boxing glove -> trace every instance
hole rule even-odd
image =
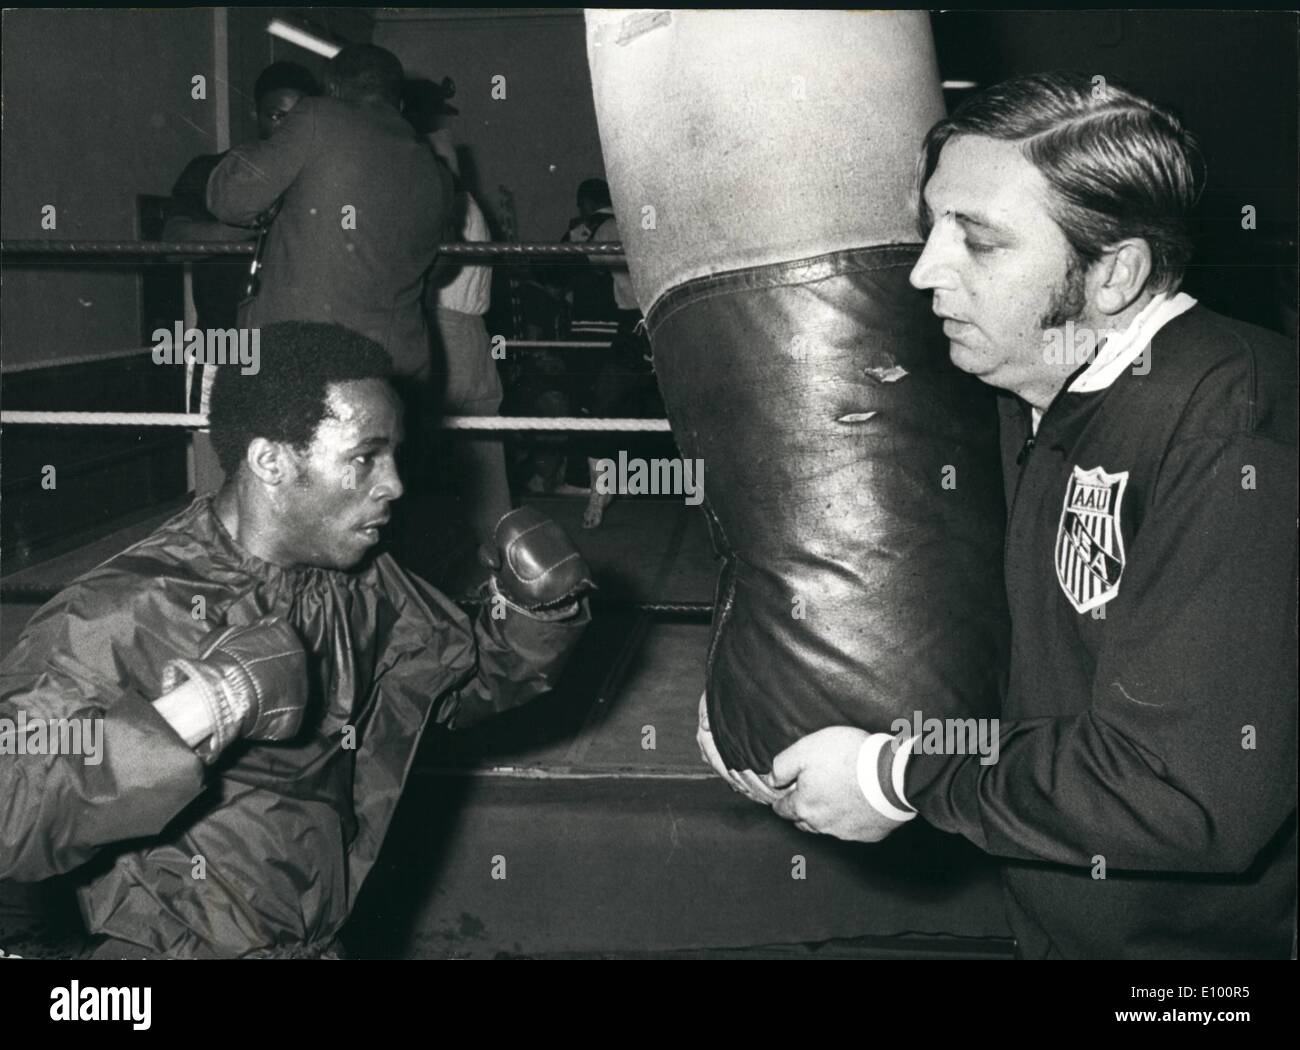
[[[483,545],[479,550],[480,561],[494,572],[493,589],[510,603],[529,612],[552,611],[569,604],[595,588],[590,568],[562,528],[533,507],[523,507],[507,513],[496,524],[493,545]]]
[[[269,617],[250,625],[225,627],[204,643],[198,659],[173,659],[163,667],[162,686],[166,693],[186,683],[196,686],[210,717],[212,735],[195,750],[209,765],[231,743],[238,739],[273,741],[290,739],[299,731],[308,697],[306,657],[301,642],[292,627],[280,617]]]

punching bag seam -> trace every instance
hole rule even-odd
[[[718,294],[806,285],[847,275],[891,269],[903,265],[912,266],[922,247],[918,242],[843,250],[805,258],[725,271],[694,278],[663,293],[646,313],[646,327],[652,338],[657,328],[680,309]]]

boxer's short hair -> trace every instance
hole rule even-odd
[[[289,61],[277,61],[263,69],[255,81],[254,92],[255,102],[259,104],[267,93],[279,90],[292,90],[305,97],[320,95],[320,87],[316,79],[309,70],[297,63]]]
[[[1053,189],[1048,208],[1077,256],[1091,265],[1107,247],[1132,236],[1146,240],[1152,252],[1151,290],[1171,291],[1177,288],[1192,254],[1190,215],[1204,185],[1204,165],[1197,142],[1172,112],[1111,81],[1085,74],[1053,72],[1010,79],[966,100],[927,134],[918,159],[914,201],[922,237],[927,238],[933,222],[922,193],[937,167],[944,144],[958,135],[975,135],[1015,143]]]
[[[238,365],[218,366],[212,391],[209,418],[210,435],[221,466],[228,476],[233,476],[243,461],[251,441],[258,437],[286,443],[302,452],[309,447],[320,424],[330,414],[326,400],[329,384],[354,380],[393,378],[392,358],[380,344],[337,324],[292,321],[275,323],[259,329],[259,367],[255,373],[245,374]]]

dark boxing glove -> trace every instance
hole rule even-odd
[[[532,613],[553,611],[568,605],[595,587],[590,568],[562,528],[556,523],[532,507],[523,507],[505,514],[497,523],[493,545],[483,545],[479,552],[480,562],[494,571],[493,586],[509,603]]]
[[[178,659],[170,661],[163,668],[162,688],[167,692],[188,681],[198,685],[210,715],[213,733],[195,752],[209,765],[234,739],[287,740],[299,732],[308,698],[306,656],[295,630],[280,617],[269,617],[250,625],[227,627],[206,641],[197,660]]]

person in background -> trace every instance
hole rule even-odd
[[[581,313],[604,314],[611,344],[594,359],[583,410],[592,417],[663,417],[664,409],[652,363],[651,349],[626,263],[594,261],[590,273],[574,283],[574,330],[591,331],[590,322],[583,323]],[[603,180],[594,179],[583,182],[577,194],[582,220],[571,226],[566,239],[573,242],[621,242],[619,225],[610,202],[608,186]],[[592,483],[583,519],[583,528],[598,528],[614,495],[596,491],[597,462],[603,458],[615,458],[619,450],[646,443],[645,439],[596,435],[584,443]]]
[[[431,270],[425,300],[432,336],[433,391],[445,415],[494,416],[500,411],[503,389],[483,318],[491,305],[491,267],[441,256]],[[453,489],[479,544],[488,541],[498,520],[512,508],[504,452],[500,437],[467,432],[451,436],[449,457]],[[488,242],[493,239],[486,219],[474,196],[460,183],[460,168],[455,151],[444,131],[428,135],[434,150],[446,164],[454,177],[453,222],[463,242]]]
[[[397,57],[382,48],[361,44],[344,47],[328,64],[328,97],[304,99],[284,116],[274,136],[262,142],[233,149],[212,173],[207,186],[207,204],[214,215],[231,224],[249,224],[279,201],[279,211],[268,232],[259,291],[246,307],[241,323],[255,328],[286,319],[338,323],[379,343],[391,354],[399,381],[406,385],[427,383],[431,374],[428,330],[422,306],[425,276],[446,233],[452,205],[452,178],[446,168],[401,114],[403,70]]]
[[[530,354],[522,398],[523,414],[542,416],[571,416],[581,413],[591,398],[591,387],[607,355],[606,345],[619,332],[619,310],[615,299],[611,273],[608,267],[590,265],[585,258],[574,258],[532,270],[538,279],[528,283],[543,293],[543,301],[555,309],[555,335],[561,339],[592,343],[592,349],[539,350]],[[569,484],[569,452],[582,450],[586,445],[565,434],[541,432],[527,439],[530,474],[525,484],[528,491],[548,495],[590,495],[590,487]],[[570,219],[560,243],[585,243],[614,217],[608,185],[602,178],[585,179],[577,188],[576,203],[579,214]]]
[[[610,338],[617,331],[619,307],[616,298],[612,273],[609,267],[585,265],[563,271],[567,296],[570,302],[570,337]],[[608,185],[603,179],[592,178],[583,181],[578,188],[576,199],[579,215],[571,219],[565,233],[561,238],[561,243],[585,243],[595,240],[609,240],[600,232],[607,223],[617,228]],[[630,285],[624,291],[630,292]]]
[[[229,151],[195,157],[188,163],[171,190],[171,205],[162,233],[162,241],[182,243],[255,240],[259,230],[225,224],[208,211],[205,197],[208,179]],[[239,307],[250,284],[249,267],[233,265],[228,259],[193,264],[191,285],[197,329],[227,329],[237,326]],[[305,67],[290,61],[278,61],[264,68],[254,83],[255,116],[260,140],[268,140],[302,98],[320,95],[319,83]],[[212,491],[220,485],[221,472],[207,432],[194,433],[195,485],[197,493]],[[198,362],[186,366],[186,411],[207,414],[215,371]]]
[[[188,163],[172,188],[170,209],[161,239],[170,242],[204,242],[254,239],[257,231],[221,222],[208,210],[205,197],[209,176],[227,155],[227,152],[197,156]],[[254,93],[259,141],[268,140],[301,98],[319,95],[320,88],[312,74],[298,63],[283,61],[265,67],[255,82]],[[247,273],[241,268],[225,264],[199,264],[194,267],[194,297],[199,327],[233,327],[247,281]]]

